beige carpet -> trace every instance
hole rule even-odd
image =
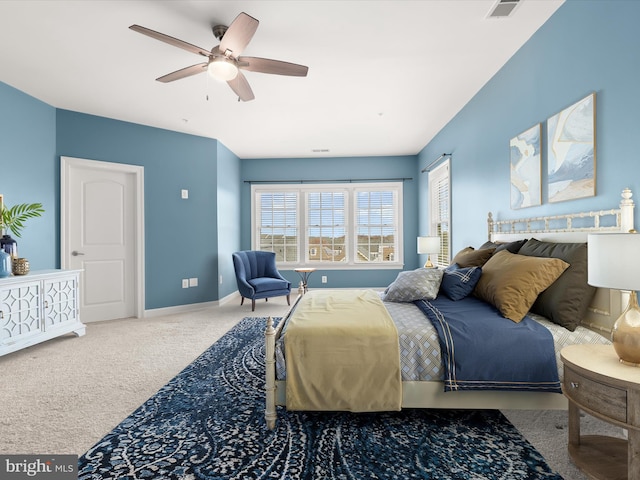
[[[282,316],[287,310],[286,299],[274,298],[267,302],[259,301],[253,314],[249,305],[239,306],[237,302],[192,312],[145,319],[127,319],[87,324],[87,335],[79,338],[69,335],[0,357],[0,454],[82,454],[178,373],[241,319],[248,316]],[[567,427],[566,412],[535,411],[516,412],[508,411],[506,415],[547,460],[549,464],[567,480],[587,479],[571,463],[567,454]],[[586,416],[582,424],[583,432],[621,435],[623,431]]]

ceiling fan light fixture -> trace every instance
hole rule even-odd
[[[236,77],[238,73],[238,69],[236,65],[230,60],[226,58],[222,57],[215,57],[209,64],[207,68],[209,73],[213,78],[217,80],[226,82],[232,80]]]

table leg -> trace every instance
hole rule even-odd
[[[572,401],[568,401],[568,439],[569,445],[574,445],[576,446],[580,444],[580,410]]]
[[[640,431],[633,429],[628,429],[628,480],[640,480]]]
[[[301,279],[300,286],[299,290],[302,289],[304,293],[307,293],[308,287],[307,289],[308,282],[308,278],[312,272],[302,271],[300,271],[296,270],[296,271],[299,275]]]

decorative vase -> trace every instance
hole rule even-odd
[[[636,291],[631,291],[628,306],[614,324],[611,337],[614,348],[621,362],[627,365],[636,366],[640,366],[640,309],[638,303]]]
[[[12,266],[12,273],[15,275],[25,275],[29,273],[30,268],[29,261],[25,258],[17,258],[13,259]]]
[[[0,249],[4,250],[7,253],[13,258],[18,258],[17,242],[9,235],[4,232],[0,240]]]
[[[12,272],[12,261],[11,256],[2,249],[0,249],[0,278],[2,278],[10,276]]]

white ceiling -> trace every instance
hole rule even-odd
[[[218,139],[240,158],[404,155],[417,154],[555,11],[565,0],[523,0],[508,19],[486,18],[497,0],[340,0],[262,0],[252,1],[176,0],[107,0],[0,0],[0,80],[57,108],[76,111]],[[230,23],[241,10],[261,21],[256,33],[243,54],[309,65],[309,76],[302,78],[245,72],[256,100],[241,103],[227,85],[210,79],[206,73],[165,84],[154,81],[161,75],[201,62],[201,57],[127,29],[135,23],[210,50],[217,43],[210,26]],[[315,154],[314,149],[330,150]]]

